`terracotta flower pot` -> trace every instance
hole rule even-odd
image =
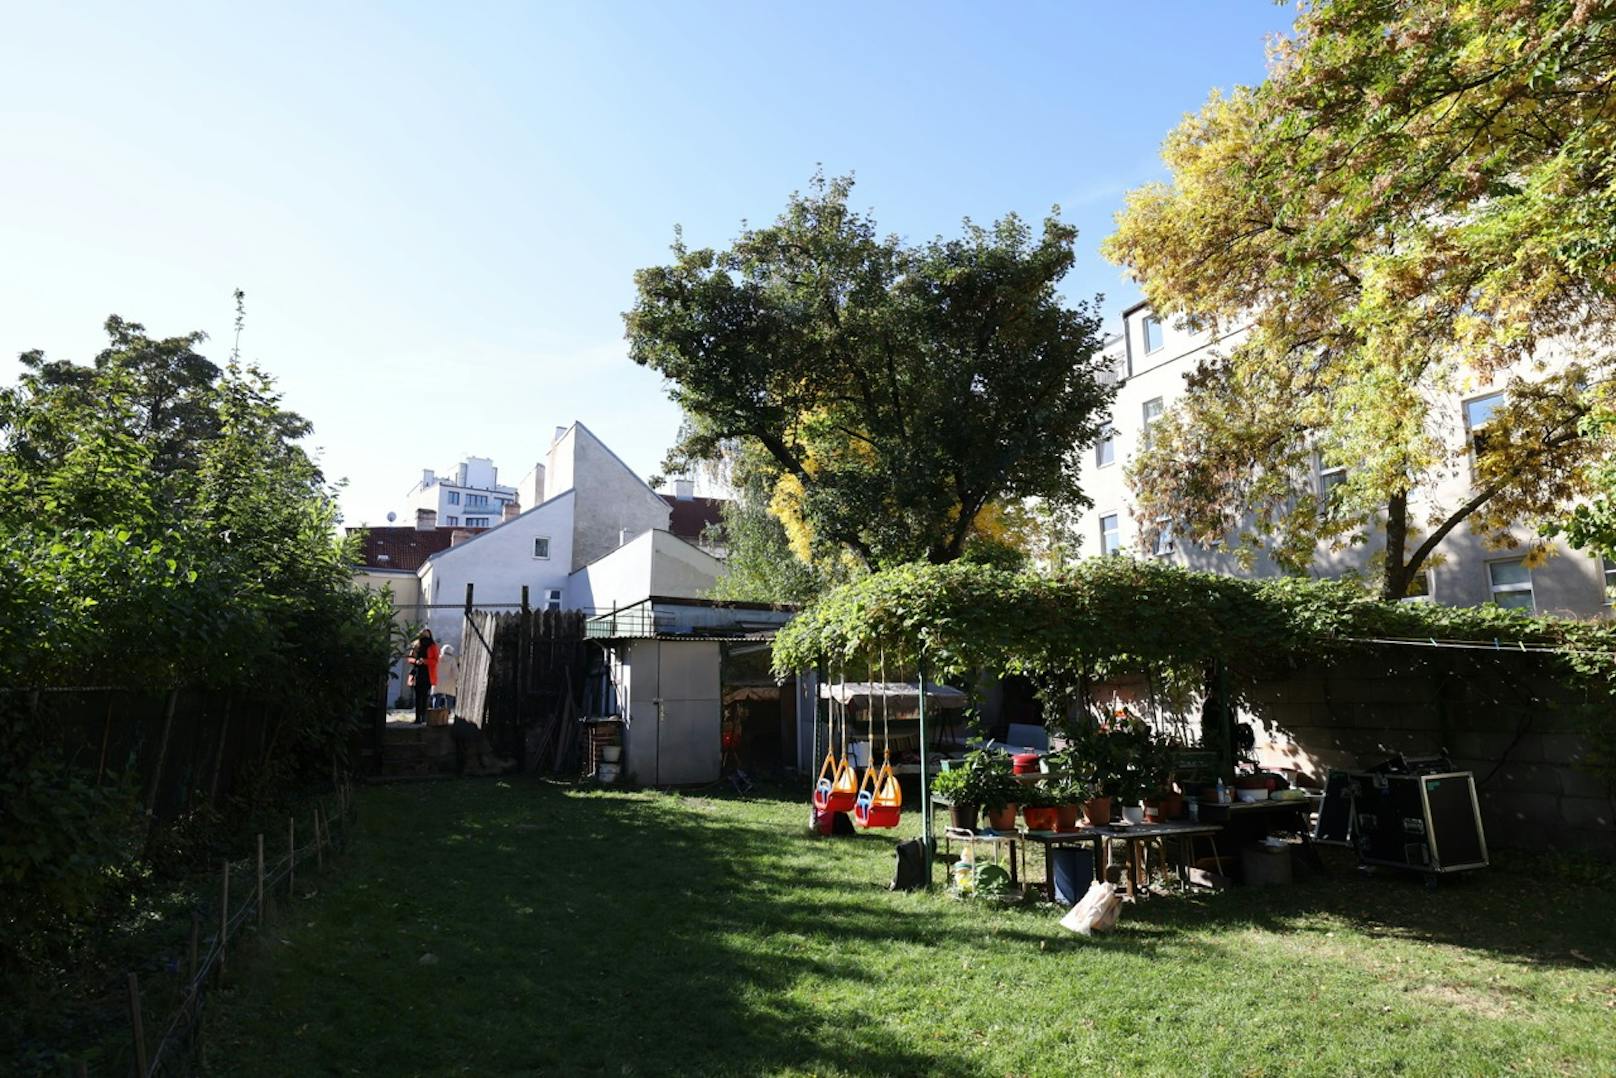
[[[1076,803],[1058,805],[1056,809],[1057,817],[1057,831],[1075,831],[1078,827],[1078,820],[1082,811],[1082,806]]]
[[[1112,797],[1097,797],[1085,802],[1082,807],[1084,816],[1089,826],[1100,827],[1109,825],[1111,819],[1112,805]]]
[[[1185,811],[1185,800],[1181,795],[1175,794],[1164,795],[1160,800],[1159,811],[1160,820],[1175,820],[1181,818]]]
[[[957,803],[950,806],[950,815],[951,825],[957,828],[972,830],[976,828],[980,810],[980,805],[968,803]]]
[[[986,814],[989,827],[996,831],[1011,831],[1015,829],[1016,818],[1019,811],[1019,804],[1012,803],[997,809],[987,808]]]
[[[1053,831],[1057,829],[1058,819],[1058,810],[1052,806],[1025,806],[1022,811],[1023,816],[1029,831]]]

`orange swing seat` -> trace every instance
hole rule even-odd
[[[897,776],[893,773],[889,759],[884,761],[880,769],[868,768],[859,789],[854,813],[856,821],[865,828],[874,829],[895,828],[901,820],[902,791]]]
[[[823,812],[848,812],[855,808],[858,795],[858,785],[854,771],[845,758],[838,764],[833,755],[828,753],[816,783],[813,795],[813,805]]]

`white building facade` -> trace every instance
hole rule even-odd
[[[1102,350],[1119,382],[1109,433],[1084,457],[1081,486],[1094,503],[1080,521],[1082,550],[1091,554],[1160,558],[1188,568],[1244,576],[1274,576],[1282,571],[1262,554],[1248,570],[1228,552],[1176,540],[1169,527],[1136,521],[1132,495],[1124,476],[1127,463],[1144,445],[1151,424],[1185,392],[1185,379],[1203,360],[1239,342],[1244,326],[1216,340],[1209,333],[1189,331],[1156,318],[1147,304],[1138,304],[1123,312],[1123,331],[1106,342]],[[1616,585],[1616,566],[1558,543],[1545,563],[1528,567],[1520,549],[1499,549],[1464,522],[1443,538],[1417,586],[1419,597],[1451,605],[1477,605],[1489,601],[1542,613],[1578,617],[1611,616],[1608,587]],[[1477,386],[1432,410],[1443,419],[1455,446],[1465,446],[1503,397],[1503,384]],[[1320,544],[1311,575],[1328,578],[1366,572],[1373,556],[1384,548],[1384,533],[1372,532],[1368,543],[1335,550]],[[1434,494],[1445,505],[1458,505],[1468,497],[1469,471],[1462,468]],[[1312,480],[1321,496],[1346,476],[1345,468],[1325,468],[1315,459]],[[1535,536],[1535,522],[1524,522],[1515,530],[1522,547]]]
[[[490,528],[501,522],[506,504],[516,504],[518,497],[517,488],[498,484],[498,470],[489,458],[468,457],[447,474],[440,476],[432,469],[424,469],[421,478],[405,496],[407,518],[422,510],[434,511],[440,527]]]

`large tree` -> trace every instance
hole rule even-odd
[[[637,301],[625,317],[632,359],[665,375],[689,422],[668,463],[679,469],[737,444],[797,557],[835,571],[844,558],[860,570],[914,560],[950,561],[991,536],[998,508],[1036,497],[1058,505],[1080,504],[1077,458],[1098,432],[1110,395],[1098,380],[1099,322],[1095,303],[1065,304],[1055,289],[1072,265],[1075,231],[1052,215],[1038,234],[1013,215],[985,228],[966,221],[960,237],[913,244],[879,234],[873,218],[848,207],[852,179],[816,177],[808,194],[796,194],[772,226],[744,229],[728,250],[692,249],[676,240],[673,263],[636,273]]]
[[[1612,395],[1611,325],[1616,324],[1616,9],[1572,0],[1323,0],[1302,10],[1293,35],[1276,43],[1268,77],[1260,86],[1214,97],[1168,136],[1163,153],[1173,179],[1132,192],[1105,251],[1138,278],[1158,315],[1221,332],[1250,327],[1248,334],[1198,370],[1132,470],[1141,521],[1170,516],[1181,533],[1209,545],[1235,537],[1246,552],[1266,547],[1283,566],[1305,570],[1320,541],[1345,545],[1384,531],[1381,594],[1398,598],[1451,530],[1466,523],[1501,545],[1524,541],[1512,525],[1558,512],[1588,490],[1592,470],[1612,448],[1608,430],[1582,420]],[[1459,399],[1471,388],[1501,381],[1508,391],[1481,438],[1457,436]],[[1346,467],[1346,482],[1325,498],[1311,486],[1315,456],[1326,467]],[[1543,541],[1535,532],[1524,540],[1536,555]]]

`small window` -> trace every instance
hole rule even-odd
[[[1162,348],[1164,342],[1161,322],[1153,315],[1147,315],[1143,320],[1143,329],[1146,355],[1152,353]]]
[[[1535,611],[1535,603],[1531,573],[1523,558],[1488,563],[1488,568],[1492,601],[1502,607]]]
[[[1423,601],[1428,602],[1432,600],[1431,578],[1429,570],[1422,570],[1409,580],[1402,601]]]
[[[458,526],[460,522],[459,517],[451,515],[446,517],[446,524],[451,527]]]
[[[1326,506],[1334,499],[1336,489],[1344,484],[1347,478],[1346,468],[1341,467],[1321,469],[1319,480],[1319,492],[1321,500]]]
[[[461,502],[460,493],[457,491],[448,491],[446,494],[446,503],[450,505],[459,505]]]
[[[1150,443],[1149,431],[1153,424],[1162,416],[1164,407],[1162,398],[1158,397],[1144,402],[1142,409],[1142,441],[1147,447]]]
[[[1115,463],[1116,439],[1116,429],[1107,427],[1101,434],[1096,447],[1096,461],[1097,467],[1105,467]]]
[[[539,536],[534,538],[533,545],[533,557],[540,559],[548,559],[550,556],[550,539],[546,536]]]
[[[1500,391],[1466,401],[1464,407],[1466,426],[1471,442],[1472,452],[1479,454],[1486,449],[1486,428],[1490,423],[1494,414],[1504,401],[1505,395]]]
[[[551,589],[546,592],[546,610],[558,611],[562,609],[562,591],[558,589]]]
[[[1166,556],[1172,554],[1176,548],[1173,527],[1171,521],[1165,517],[1156,519],[1156,533],[1154,553],[1158,556]]]
[[[488,527],[490,518],[479,516],[468,516],[465,521],[466,527]]]
[[[1107,556],[1121,553],[1119,525],[1119,518],[1115,513],[1101,516],[1100,523],[1101,554]]]

